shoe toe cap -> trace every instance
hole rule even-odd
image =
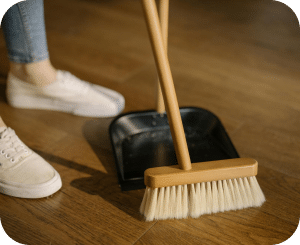
[[[125,107],[125,99],[123,95],[116,91],[97,85],[94,84],[92,87],[100,95],[105,96],[108,100],[109,98],[110,103],[115,105],[116,107],[116,112],[117,114],[121,112],[122,112]]]
[[[18,166],[13,170],[6,174],[7,179],[11,181],[11,182],[18,183],[24,185],[31,185],[33,186],[45,184],[52,181],[57,175],[58,174],[52,166],[48,163],[41,157],[35,153],[33,151],[32,155],[31,155],[22,161],[19,166]]]
[[[105,94],[101,89],[100,91],[101,86],[93,86],[91,90],[88,93],[85,98],[82,102],[83,102],[76,107],[75,114],[79,115],[99,117],[112,117],[117,115],[121,113],[125,106],[125,101],[124,97],[120,94],[114,91],[109,91],[108,94],[105,88]]]

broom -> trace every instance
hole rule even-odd
[[[165,51],[156,7],[155,0],[142,0],[146,20],[159,77],[173,141],[177,159],[178,165],[151,168],[146,170],[144,176],[146,188],[140,211],[145,217],[147,221],[176,218],[177,219],[186,218],[189,216],[196,218],[204,214],[208,214],[241,209],[249,207],[257,207],[262,205],[265,200],[264,195],[256,179],[258,164],[255,159],[247,158],[241,158],[198,163],[191,164],[190,158],[177,100],[173,81],[166,51]]]
[[[168,44],[168,29],[169,9],[169,0],[159,0],[158,11],[159,9],[159,15],[161,30],[162,37],[164,44],[165,51],[167,54]],[[163,114],[165,111],[165,107],[162,92],[159,80],[158,78],[157,87],[157,91],[156,96],[157,94],[156,103],[156,109],[159,114]]]

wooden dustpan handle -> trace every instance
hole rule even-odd
[[[168,45],[168,29],[169,9],[169,0],[159,0],[158,9],[160,22],[163,40],[166,53],[167,53]],[[165,107],[162,93],[160,83],[158,80],[157,85],[157,94],[156,105],[156,109],[158,113],[163,114],[165,111]]]
[[[166,107],[167,114],[169,122],[174,145],[177,159],[179,165],[181,169],[186,170],[191,170],[191,163],[186,140],[183,126],[180,113],[174,85],[166,50],[165,50],[157,11],[156,6],[155,0],[142,0],[147,25],[154,55],[158,72],[160,84],[162,89],[163,96]]]

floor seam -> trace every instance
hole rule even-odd
[[[137,243],[143,236],[151,230],[154,226],[155,225],[159,222],[157,221],[147,230],[133,243],[131,244],[133,245]]]

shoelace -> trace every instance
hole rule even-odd
[[[68,72],[64,71],[63,72],[63,79],[61,79],[61,83],[68,87],[68,88],[72,87],[71,88],[78,91],[81,91],[81,93],[85,93],[86,92],[90,89],[90,85],[89,84],[82,81],[75,76]]]
[[[28,153],[29,149],[23,144],[15,133],[15,131],[10,128],[8,128],[0,134],[0,154],[3,155],[13,163],[14,163],[20,159],[20,157]]]

